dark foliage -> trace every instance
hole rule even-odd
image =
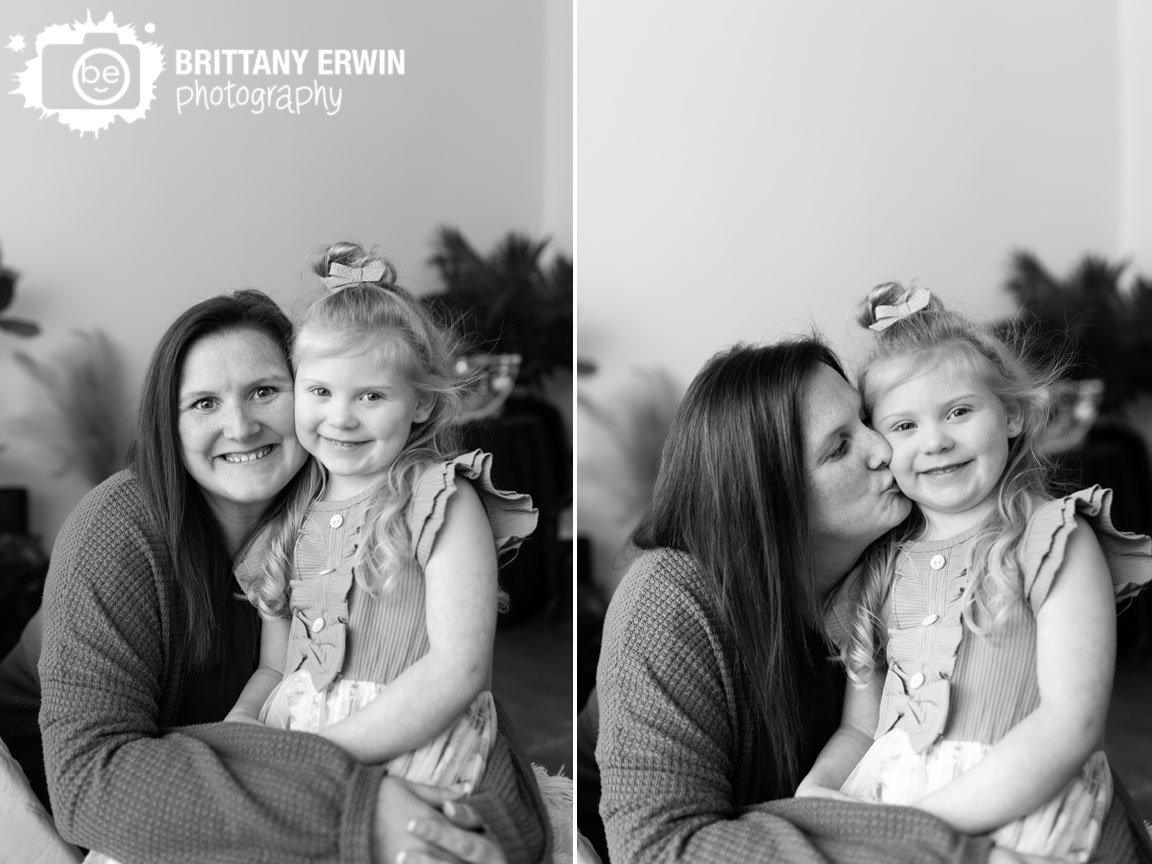
[[[429,303],[463,322],[477,349],[489,353],[516,353],[522,355],[519,382],[533,388],[553,370],[570,367],[572,352],[572,300],[573,266],[571,259],[558,253],[547,267],[540,262],[549,239],[537,240],[515,232],[507,234],[486,257],[475,250],[455,227],[442,226],[437,232],[430,263],[439,271],[446,292],[426,298]]]
[[[1070,373],[1075,379],[1102,378],[1106,383],[1102,412],[1117,411],[1141,394],[1152,393],[1152,376],[1147,375],[1148,361],[1152,354],[1152,281],[1140,275],[1129,290],[1121,290],[1120,280],[1128,262],[1112,263],[1099,256],[1086,255],[1067,277],[1060,280],[1047,271],[1033,254],[1019,250],[1013,256],[1010,276],[1005,286],[1020,305],[1020,315],[1014,325],[1027,332],[1042,360],[1056,354],[1072,359]]]

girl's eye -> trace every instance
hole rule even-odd
[[[320,397],[326,397],[330,396],[330,392],[326,388],[317,386],[318,387],[314,387],[309,391],[314,395]]]
[[[966,406],[958,406],[951,411],[949,416],[953,418],[961,417],[971,412],[970,408]]]
[[[915,427],[911,421],[902,421],[892,425],[892,432],[899,432],[908,431]]]
[[[370,402],[374,402],[382,400],[384,398],[383,394],[375,391],[371,391],[366,393],[361,397],[363,401]]]

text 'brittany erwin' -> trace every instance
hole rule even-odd
[[[310,49],[176,49],[175,75],[184,75],[303,75],[307,71],[317,75],[392,75],[403,76],[405,72],[405,49],[356,49],[336,48],[332,49],[318,49],[313,55]],[[310,55],[314,57],[314,68],[306,70]]]

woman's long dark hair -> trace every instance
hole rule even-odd
[[[798,755],[806,738],[798,706],[799,680],[813,668],[804,626],[818,610],[809,548],[803,418],[806,385],[822,363],[844,376],[838,358],[817,338],[793,339],[764,347],[738,345],[713,357],[693,380],[674,418],[663,449],[651,506],[632,539],[640,549],[668,547],[692,554],[707,579],[724,620],[740,666],[737,671],[747,682],[754,714],[768,735],[768,752],[757,752],[759,776],[775,779],[778,789],[793,789],[799,779]]]
[[[185,605],[187,628],[186,638],[195,670],[210,667],[221,659],[219,645],[228,644],[226,605],[234,601],[235,584],[224,535],[197,483],[189,476],[183,462],[178,427],[178,397],[184,361],[190,347],[204,337],[224,332],[246,330],[264,334],[282,349],[286,371],[290,369],[289,358],[292,324],[272,298],[256,290],[242,290],[204,300],[181,314],[160,339],[149,364],[142,388],[135,435],[127,459],[144,493],[152,514],[168,543],[176,582]],[[290,482],[268,514],[280,508],[295,484]]]

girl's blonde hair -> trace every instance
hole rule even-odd
[[[395,267],[376,253],[351,242],[336,242],[312,259],[312,270],[324,279],[337,264],[349,268],[383,268],[383,274],[372,282],[355,282],[330,289],[309,306],[295,334],[291,356],[294,371],[303,359],[321,356],[362,355],[366,361],[399,373],[430,411],[425,420],[413,422],[409,439],[379,482],[366,517],[366,529],[352,565],[357,584],[376,596],[394,580],[419,574],[406,516],[415,481],[427,467],[457,454],[459,447],[457,425],[463,396],[472,380],[453,371],[453,361],[463,348],[452,327],[437,322],[422,302],[396,283]],[[286,615],[288,583],[291,577],[296,540],[309,507],[323,494],[328,472],[314,457],[306,469],[307,475],[279,523],[273,525],[261,577],[243,588],[250,601],[266,615]]]
[[[924,307],[891,320],[893,309],[923,296],[924,289],[889,281],[874,287],[858,310],[857,320],[864,328],[882,322],[874,348],[864,365],[858,384],[868,413],[882,394],[929,369],[945,365],[978,381],[1001,400],[1006,409],[1018,409],[1021,433],[1010,440],[1007,461],[994,493],[996,505],[980,527],[971,549],[961,617],[971,631],[982,636],[1000,625],[1022,600],[1023,583],[1018,557],[1027,523],[1038,506],[1049,499],[1052,462],[1037,446],[1052,414],[1052,389],[1066,365],[1058,359],[1043,368],[1027,359],[1025,333],[1013,331],[1000,334],[947,309],[933,296]],[[912,516],[866,553],[859,602],[852,617],[848,641],[841,652],[851,678],[860,684],[882,659],[887,632],[881,614],[902,542],[916,537],[924,527],[923,516],[914,508]]]

